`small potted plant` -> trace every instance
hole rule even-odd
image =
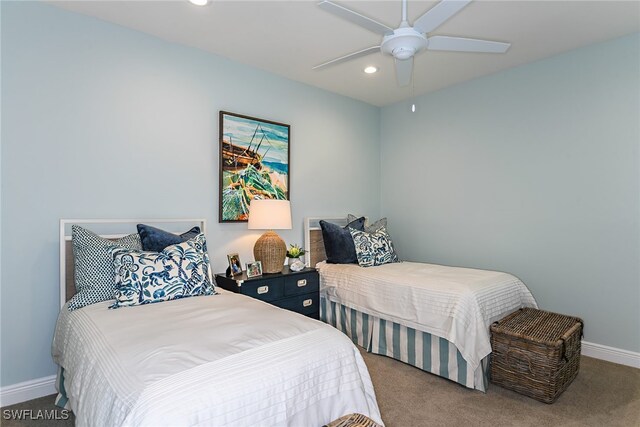
[[[290,265],[294,262],[300,260],[300,258],[307,252],[299,246],[295,244],[290,244],[287,253],[288,261],[288,265]]]

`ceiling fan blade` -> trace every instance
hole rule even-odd
[[[399,86],[406,86],[410,83],[412,78],[413,62],[413,56],[405,60],[401,60],[395,59],[396,73],[397,81]]]
[[[487,53],[504,53],[509,49],[510,43],[499,42],[465,38],[444,36],[434,36],[428,38],[427,50],[446,51],[474,52]]]
[[[433,7],[420,17],[414,21],[413,28],[421,33],[428,33],[434,30],[471,2],[471,0],[443,0]]]
[[[355,52],[346,55],[332,60],[318,65],[311,69],[318,69],[326,66],[333,65],[353,59],[365,56],[380,50],[380,46],[374,46]]]
[[[335,15],[369,30],[382,35],[388,34],[393,32],[393,29],[372,19],[330,1],[325,0],[318,3],[319,7],[324,10]]]

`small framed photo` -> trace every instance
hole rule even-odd
[[[262,275],[262,266],[260,261],[256,261],[251,263],[247,263],[246,268],[247,266],[247,277],[250,278],[260,276]]]
[[[228,254],[227,257],[228,258],[230,274],[233,276],[237,275],[242,273],[242,265],[240,261],[239,255],[236,253],[232,253],[234,254]]]

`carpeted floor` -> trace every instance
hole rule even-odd
[[[453,426],[473,427],[478,426],[576,426],[620,426],[631,427],[640,426],[640,370],[582,356],[580,371],[576,379],[554,404],[548,405],[492,385],[486,394],[468,389],[449,381],[421,371],[413,367],[385,357],[362,352],[372,378],[383,419],[388,427]],[[6,410],[31,409],[36,416],[38,410],[54,410],[53,396],[48,396],[2,409],[1,425],[8,427],[62,427],[73,426],[73,414],[68,420],[48,421],[40,419],[19,421],[6,419]],[[57,409],[58,418],[65,416]]]
[[[372,378],[382,416],[387,427],[410,426],[561,426],[565,427],[572,426],[640,426],[640,370],[582,356],[579,375],[564,393],[551,405],[545,404],[491,384],[486,394],[468,389],[445,379],[425,373],[413,367],[385,357],[362,352]]]

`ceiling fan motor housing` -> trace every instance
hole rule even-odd
[[[410,58],[420,51],[425,49],[427,45],[427,40],[426,36],[407,26],[402,26],[390,34],[385,36],[381,45],[381,50],[383,53],[391,55],[397,59],[401,60],[405,60]]]

